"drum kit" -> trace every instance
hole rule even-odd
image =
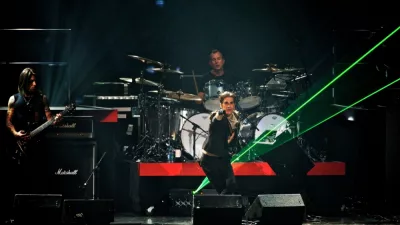
[[[263,72],[267,75],[264,83],[258,86],[249,80],[239,82],[235,84],[228,84],[221,80],[210,80],[203,85],[204,99],[195,94],[185,93],[180,90],[165,90],[163,81],[155,82],[144,78],[143,69],[140,77],[132,78],[119,78],[123,81],[140,85],[140,93],[138,97],[138,111],[140,115],[140,130],[141,136],[133,151],[133,159],[148,162],[166,162],[171,150],[180,150],[187,160],[199,160],[202,156],[202,146],[208,135],[210,112],[221,108],[218,98],[219,94],[225,91],[233,91],[236,95],[236,107],[239,112],[241,123],[239,134],[239,148],[243,147],[263,134],[267,131],[272,131],[269,136],[260,141],[261,144],[274,144],[277,138],[284,133],[295,135],[296,129],[296,121],[285,121],[284,109],[288,106],[290,100],[294,100],[299,93],[294,86],[306,80],[308,76],[302,68],[294,68],[289,66],[281,68],[274,64],[265,64],[265,68],[252,70],[255,72]],[[128,55],[147,65],[151,64],[158,66],[152,71],[164,74],[162,78],[166,74],[183,75],[182,71],[171,69],[169,65],[157,61],[134,55]],[[145,86],[155,89],[144,92]],[[191,105],[202,106],[203,110],[199,110],[199,107],[191,107]],[[255,156],[249,156],[250,161],[256,160]],[[192,76],[196,84],[195,75]]]

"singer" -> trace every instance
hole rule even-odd
[[[203,144],[203,155],[200,164],[210,182],[219,194],[234,194],[236,187],[236,180],[234,175],[232,166],[230,162],[231,158],[229,151],[230,146],[236,143],[240,123],[238,113],[235,109],[235,94],[231,92],[223,92],[219,97],[220,105],[220,109],[211,113],[209,119],[210,117],[209,135]]]

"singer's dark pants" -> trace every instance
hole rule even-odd
[[[203,155],[201,162],[201,166],[213,187],[215,188],[218,194],[233,194],[236,190],[236,180],[234,175],[232,166],[230,161],[230,157],[218,157]]]

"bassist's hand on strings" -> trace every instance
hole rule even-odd
[[[58,115],[57,113],[54,119],[53,125],[57,124],[58,123],[62,120],[62,116],[59,112]]]
[[[14,133],[14,136],[18,138],[22,138],[26,136],[27,136],[27,134],[24,130],[20,130],[20,131]]]

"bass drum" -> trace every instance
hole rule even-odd
[[[187,119],[183,124],[180,134],[182,144],[185,151],[189,154],[195,159],[200,159],[202,156],[202,147],[205,140],[207,139],[208,135],[209,126],[210,122],[208,113],[199,113]],[[195,131],[195,143],[193,137],[194,132],[192,123],[196,124],[204,130],[197,128]],[[194,143],[195,145],[195,149],[193,149]]]
[[[286,132],[292,133],[291,129],[290,129],[288,121],[283,117],[277,114],[268,114],[261,112],[257,112],[250,115],[242,121],[240,130],[239,134],[242,142],[247,144],[263,135],[265,135],[269,132],[271,133],[257,143],[264,144],[275,144],[276,138]]]
[[[269,114],[265,116],[258,122],[257,126],[258,130],[256,128],[255,133],[255,139],[259,138],[260,136],[265,135],[269,132],[271,132],[266,137],[262,139],[259,143],[272,144],[274,144],[277,138],[281,135],[286,132],[292,133],[289,122],[283,117],[277,114]]]

